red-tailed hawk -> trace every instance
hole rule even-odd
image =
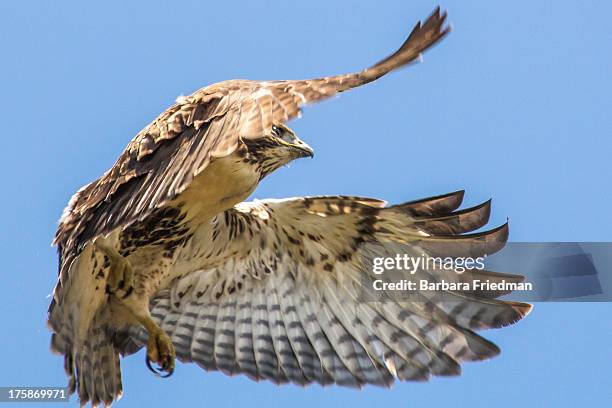
[[[371,302],[360,300],[364,272],[359,250],[371,243],[403,244],[415,251],[434,254],[436,245],[452,243],[453,256],[493,253],[505,244],[508,226],[477,234],[465,234],[487,223],[490,203],[458,212],[462,192],[391,206],[377,199],[337,196],[242,202],[266,175],[294,159],[314,154],[284,123],[300,115],[300,105],[316,102],[372,81],[419,58],[420,54],[447,34],[446,15],[438,9],[423,23],[416,25],[403,45],[393,55],[358,73],[309,80],[271,81],[232,80],[212,85],[180,99],[137,135],[108,172],[76,193],[62,216],[55,239],[59,252],[59,277],[49,309],[53,351],[63,355],[71,392],[77,391],[82,403],[110,405],[122,392],[120,357],[147,346],[146,364],[156,363],[160,374],[170,375],[176,359],[232,374],[238,373],[275,382],[335,384],[357,387],[367,384],[388,386],[395,380],[424,380],[433,375],[457,375],[462,361],[487,359],[500,352],[496,346],[474,333],[475,329],[506,326],[521,319],[531,308],[526,304],[496,300],[504,291],[448,292],[449,297],[413,302],[394,300]],[[521,277],[480,271],[479,279],[520,281]],[[461,275],[446,271],[448,279],[467,279]]]

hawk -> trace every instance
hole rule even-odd
[[[530,310],[529,304],[497,300],[505,291],[449,292],[444,299],[429,298],[416,302],[393,300],[368,302],[361,300],[363,267],[359,251],[371,243],[403,244],[417,253],[433,254],[452,247],[453,257],[492,253],[504,246],[508,233],[507,224],[487,232],[468,233],[487,224],[491,202],[459,212],[463,191],[392,206],[378,199],[342,196],[326,196],[243,202],[265,176],[295,159],[313,156],[313,150],[284,123],[299,116],[301,106],[371,82],[413,61],[450,31],[439,8],[422,24],[418,22],[403,45],[392,55],[358,73],[307,80],[256,81],[232,80],[214,84],[181,98],[136,135],[109,171],[74,194],[60,220],[55,239],[59,254],[59,276],[48,312],[52,351],[62,355],[71,393],[77,392],[82,404],[109,405],[122,395],[120,357],[146,347],[146,366],[163,377],[173,373],[176,358],[184,362],[195,362],[203,368],[283,383],[358,386],[369,384],[388,386],[395,380],[425,380],[433,375],[458,375],[461,361],[483,360],[500,353],[495,345],[476,334],[474,330],[509,325],[523,318]],[[478,279],[520,281],[523,277],[480,271]],[[448,270],[436,278],[472,279]]]

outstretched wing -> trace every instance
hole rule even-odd
[[[297,116],[301,105],[316,102],[346,90],[372,81],[391,71],[409,63],[444,36],[450,30],[443,25],[446,17],[438,8],[422,26],[419,22],[397,52],[375,65],[358,73],[310,80],[261,82],[244,80],[225,81],[202,89],[190,96],[181,98],[135,137],[112,168],[99,179],[81,189],[71,200],[60,222],[55,239],[64,253],[70,253],[77,250],[93,238],[146,217],[155,209],[161,207],[181,193],[212,159],[230,154],[237,146],[241,138],[257,137],[270,130],[272,124],[287,121]]]
[[[462,191],[444,196],[388,207],[378,200],[350,197],[322,197],[243,203],[215,218],[210,225],[202,226],[177,262],[192,263],[196,270],[175,281],[171,288],[161,291],[151,302],[152,316],[172,338],[179,360],[195,363],[208,370],[221,370],[229,374],[243,373],[254,379],[266,379],[276,382],[336,384],[358,387],[366,383],[389,386],[395,377],[401,380],[425,380],[432,375],[458,375],[460,362],[490,358],[500,352],[496,346],[476,334],[473,330],[506,326],[519,320],[530,311],[529,304],[496,300],[503,292],[446,292],[444,298],[426,294],[418,301],[393,300],[367,301],[363,300],[365,272],[360,257],[366,247],[398,244],[415,255],[423,253],[441,256],[452,248],[452,256],[476,257],[495,252],[504,246],[508,233],[507,225],[483,233],[463,234],[485,225],[489,216],[490,202],[464,211],[455,211],[462,199]],[[521,276],[479,271],[472,275],[453,271],[424,271],[434,278],[452,281],[475,279],[520,282]],[[146,333],[134,327],[132,335],[123,345],[126,353],[146,343]]]

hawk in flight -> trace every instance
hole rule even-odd
[[[64,212],[54,240],[59,252],[59,276],[48,312],[52,351],[63,355],[71,393],[77,391],[82,404],[109,405],[123,393],[119,357],[146,347],[146,365],[160,375],[172,374],[176,359],[196,363],[203,368],[283,383],[358,386],[369,384],[388,386],[395,380],[425,380],[434,375],[459,375],[461,362],[486,359],[500,353],[495,345],[476,334],[475,330],[509,325],[523,318],[530,310],[529,304],[498,300],[504,291],[448,292],[445,297],[410,302],[394,299],[369,303],[360,299],[364,272],[360,252],[368,243],[401,244],[420,255],[452,252],[452,256],[477,256],[498,251],[508,238],[507,224],[487,232],[468,233],[488,223],[490,203],[459,211],[463,191],[392,206],[376,199],[344,196],[326,196],[243,202],[265,176],[295,159],[313,156],[313,150],[284,123],[299,116],[301,105],[317,102],[372,81],[415,60],[450,31],[439,8],[422,24],[418,22],[403,45],[389,57],[358,73],[307,80],[256,81],[232,80],[212,85],[180,99],[135,136],[110,170],[75,193]],[[522,277],[479,270],[477,279],[521,281]],[[476,278],[448,271],[424,271],[436,279],[461,280]]]

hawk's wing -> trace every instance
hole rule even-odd
[[[485,225],[489,215],[489,203],[463,211],[454,211],[461,202],[462,192],[389,207],[379,200],[349,197],[323,197],[244,203],[216,217],[210,226],[203,226],[194,236],[183,257],[193,256],[192,262],[200,262],[200,269],[174,282],[170,289],[160,292],[151,302],[152,316],[172,338],[179,360],[195,362],[207,370],[221,370],[229,374],[244,373],[255,379],[304,384],[312,382],[359,386],[366,383],[389,385],[395,376],[402,380],[425,380],[431,375],[457,375],[460,371],[460,361],[485,359],[497,355],[499,348],[476,334],[472,330],[510,325],[523,317],[531,310],[528,304],[496,300],[503,292],[446,293],[442,298],[423,292],[421,300],[375,302],[362,299],[364,273],[360,255],[367,245],[398,243],[415,256],[425,253],[429,255],[475,257],[495,252],[505,245],[508,232],[507,225],[484,233],[460,235]],[[520,282],[524,277],[483,271],[460,274],[448,271],[417,271],[429,274],[432,279],[454,281],[482,280]],[[147,342],[143,329],[134,329],[133,338],[124,345],[128,353]]]
[[[228,155],[234,150],[241,138],[256,137],[270,130],[273,124],[290,120],[298,115],[301,105],[316,102],[346,90],[372,81],[393,70],[409,63],[444,36],[450,29],[443,24],[447,15],[438,9],[422,24],[418,23],[404,44],[392,55],[375,65],[358,73],[310,80],[260,82],[243,80],[226,81],[201,89],[190,96],[181,98],[135,137],[112,168],[101,178],[83,188],[73,197],[60,222],[55,239],[64,252],[71,253],[93,238],[146,217],[155,209],[164,205],[184,190],[198,173],[202,171],[213,158]]]

